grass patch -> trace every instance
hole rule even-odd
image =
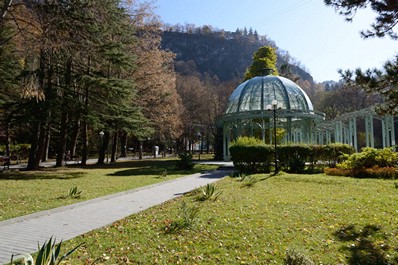
[[[0,221],[23,215],[54,208],[110,194],[140,187],[181,177],[187,175],[208,170],[215,169],[217,166],[205,165],[195,165],[194,169],[190,171],[178,171],[174,169],[175,160],[145,160],[141,161],[132,161],[103,165],[91,165],[84,167],[80,167],[77,165],[70,166],[66,168],[53,169],[44,169],[40,171],[26,172],[22,171],[18,172],[0,172]],[[65,196],[75,187],[84,191],[78,196]],[[163,174],[166,170],[167,174]]]
[[[283,264],[287,253],[296,253],[296,259],[310,259],[316,264],[398,264],[398,248],[397,207],[398,193],[392,180],[358,179],[320,175],[296,175],[286,174],[269,178],[265,175],[255,175],[260,181],[250,187],[243,187],[241,182],[234,178],[226,178],[216,183],[218,188],[224,191],[217,201],[210,200],[199,202],[190,194],[176,199],[114,223],[104,228],[96,230],[67,242],[67,248],[85,242],[72,256],[75,264],[86,264],[100,257],[107,264]],[[184,217],[181,211],[182,203],[199,207],[194,225],[169,233],[165,233],[165,226]]]

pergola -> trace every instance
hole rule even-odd
[[[275,140],[284,143],[314,143],[315,139],[316,125],[324,120],[325,114],[315,111],[309,98],[306,94],[297,84],[286,78],[278,76],[268,75],[255,77],[239,85],[234,91],[228,100],[226,112],[218,121],[219,125],[223,127],[223,148],[224,160],[229,160],[230,156],[229,149],[230,143],[240,136],[252,136],[261,139],[264,143],[273,144]],[[279,130],[280,140],[272,136],[275,130]]]
[[[315,142],[319,144],[327,144],[335,142],[348,144],[352,146],[358,151],[358,137],[357,126],[360,121],[364,122],[365,132],[365,145],[368,147],[375,147],[375,140],[374,121],[377,120],[381,122],[381,131],[382,147],[392,147],[396,145],[396,140],[394,122],[394,117],[388,114],[382,115],[378,114],[373,107],[368,108],[342,115],[331,121],[325,121],[317,124],[316,129],[317,134]]]

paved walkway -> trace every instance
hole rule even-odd
[[[218,180],[229,174],[229,170],[217,170],[205,173],[200,173],[169,181],[102,197],[67,206],[11,219],[0,222],[0,264],[4,264],[10,262],[11,254],[17,254],[32,253],[37,251],[38,243],[42,244],[46,240],[53,236],[57,239],[57,243],[61,240],[67,240],[90,231],[94,229],[99,228],[151,207],[162,203],[182,194]]]

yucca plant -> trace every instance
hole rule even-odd
[[[72,188],[69,191],[68,196],[72,198],[80,198],[81,196],[82,190],[78,190],[78,187],[76,186]]]
[[[71,198],[76,199],[80,198],[83,191],[82,190],[78,190],[78,187],[76,186],[71,188],[70,188],[67,195],[58,197],[58,199],[64,199]]]
[[[203,201],[208,200],[211,198],[213,198],[213,201],[217,200],[217,199],[222,193],[222,191],[216,192],[216,186],[213,184],[208,184],[203,188],[202,189],[202,193],[200,197],[199,196],[199,200]]]
[[[247,176],[245,173],[239,173],[236,178],[237,178],[237,180],[241,182],[245,180]]]
[[[300,253],[294,250],[287,250],[286,253],[286,257],[284,261],[284,264],[287,265],[315,265],[315,264],[311,259]]]
[[[243,186],[249,188],[249,187],[253,187],[256,183],[260,181],[257,177],[250,175],[245,177],[243,182]]]
[[[160,175],[162,178],[166,178],[168,173],[168,171],[167,170],[163,170]]]
[[[61,256],[62,241],[56,246],[56,240],[51,237],[49,241],[45,241],[42,246],[38,245],[38,251],[37,256],[35,262],[30,254],[25,254],[16,256],[12,255],[11,258],[11,265],[16,264],[21,264],[19,263],[14,263],[14,257],[17,259],[23,259],[24,265],[56,265],[60,264],[63,260],[74,252],[81,244],[72,249],[65,254]]]
[[[183,201],[180,208],[180,216],[178,220],[167,220],[165,221],[166,225],[164,228],[165,233],[174,233],[178,231],[192,226],[195,222],[196,221],[199,210],[199,208],[195,205],[191,207],[188,206],[185,201]]]
[[[199,208],[198,207],[194,205],[191,207],[188,206],[185,201],[183,201],[180,208],[181,213],[182,217],[182,228],[189,227],[193,225],[197,218],[199,212]]]

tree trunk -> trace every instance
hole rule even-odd
[[[68,118],[67,110],[66,108],[62,108],[62,111],[60,125],[59,138],[57,154],[58,154],[56,160],[56,167],[61,167],[63,166],[64,156],[67,152],[70,153],[66,149],[66,135],[67,131],[66,127],[67,123],[67,116]]]
[[[206,153],[209,154],[210,152],[210,146],[209,141],[210,143],[210,137],[208,131],[206,134]]]
[[[31,144],[28,161],[27,170],[34,170],[35,168],[35,157],[37,152],[38,146],[39,128],[40,128],[38,123],[35,123],[32,129],[31,130]]]
[[[28,163],[27,169],[30,170],[35,170],[39,169],[41,160],[45,147],[45,142],[46,128],[45,124],[41,123],[37,123],[32,132],[31,147]]]
[[[82,131],[82,152],[81,163],[82,165],[86,165],[87,164],[88,154],[88,145],[87,128],[87,124],[86,120],[83,120]]]
[[[6,141],[5,145],[6,151],[6,156],[10,156],[10,124],[8,120],[7,118],[5,135]]]
[[[50,124],[49,124],[46,129],[45,141],[44,143],[45,147],[42,158],[42,162],[46,162],[48,160],[48,156],[50,143],[51,131]]]
[[[70,150],[66,150],[67,127],[69,112],[68,114],[69,109],[68,102],[68,96],[71,86],[72,78],[71,74],[72,70],[72,58],[70,57],[66,63],[66,67],[64,75],[65,79],[65,85],[67,89],[63,90],[62,97],[62,104],[60,126],[59,136],[58,151],[58,155],[56,161],[56,167],[60,167],[63,166],[64,156],[66,154],[68,155],[67,159],[70,159],[71,154]]]
[[[35,157],[34,165],[34,169],[39,169],[42,156],[43,156],[46,147],[45,144],[46,137],[47,123],[45,122],[43,122],[40,127],[39,133],[38,144],[37,153]]]
[[[83,119],[82,130],[82,155],[81,162],[82,166],[87,164],[88,154],[88,129],[87,118],[85,115]],[[84,106],[84,110],[87,115],[89,103],[89,89],[87,85],[86,85],[85,89]],[[88,57],[87,66],[87,70],[86,74],[89,75],[90,73],[90,65],[91,61],[90,57]]]
[[[47,102],[38,102],[31,107],[37,111],[33,115],[34,123],[34,127],[32,131],[31,146],[27,169],[30,170],[36,170],[39,168],[44,148],[43,147],[45,136],[44,130],[46,121],[49,120],[50,114],[51,112],[49,111]],[[51,92],[49,88],[51,88],[51,80],[47,79],[47,87],[45,87],[46,67],[46,61],[45,52],[42,50],[40,53],[40,65],[38,71],[38,77],[39,85],[44,91]],[[49,70],[48,76],[51,76],[52,71],[51,66]],[[51,98],[47,100],[51,100]]]
[[[116,131],[113,136],[112,148],[111,157],[111,161],[112,163],[116,162],[117,145],[118,134]]]
[[[69,148],[72,157],[78,155],[76,151],[77,141],[79,133],[80,127],[80,117],[77,117],[75,122],[70,136],[71,138],[71,140]]]
[[[142,160],[143,158],[143,141],[139,141],[139,159]]]
[[[120,153],[121,151],[120,157],[127,157],[127,133],[124,131],[123,130],[120,134],[121,149]]]

